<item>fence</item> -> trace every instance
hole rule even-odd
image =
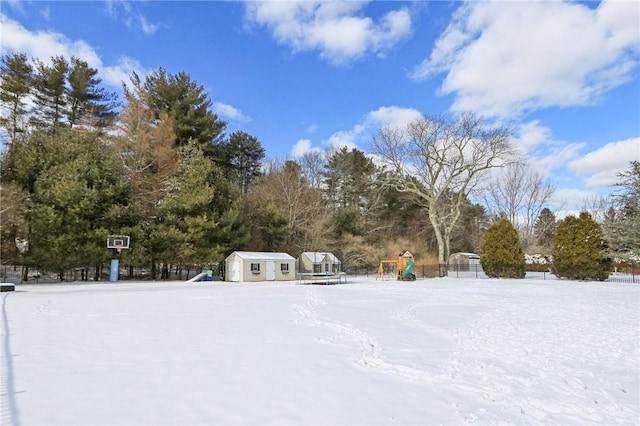
[[[104,266],[98,270],[95,268],[78,268],[64,271],[61,276],[58,274],[42,273],[36,269],[29,269],[27,279],[23,279],[23,267],[15,265],[4,265],[0,267],[0,283],[28,284],[41,284],[65,282],[92,282],[99,281],[108,282],[110,278],[110,267]],[[138,281],[153,280],[149,269],[141,268],[131,268],[124,266],[119,269],[118,281]],[[164,276],[158,278],[162,280],[187,280],[194,277],[202,271],[200,269],[168,268]],[[160,275],[160,267],[157,274]]]
[[[424,265],[416,265],[412,272],[419,278],[431,278],[445,276],[452,278],[458,278],[475,279],[488,278],[479,264],[463,265],[456,265],[430,264]],[[604,282],[621,283],[636,283],[640,284],[640,265],[627,265],[622,267],[617,267]],[[525,278],[532,278],[545,280],[550,279],[554,280],[558,279],[549,269],[545,270],[539,270],[542,268],[536,268],[536,271],[527,271]],[[347,271],[348,275],[356,276],[377,277],[377,271],[362,269],[352,269]]]
[[[62,274],[62,278],[56,274],[41,274],[35,269],[29,271],[28,280],[22,280],[22,266],[2,265],[0,269],[0,282],[19,284],[31,283],[36,284],[43,283],[95,281],[96,273],[96,268],[80,268],[66,271]],[[480,279],[487,277],[480,265],[457,265],[427,264],[425,265],[416,265],[412,272],[419,278],[432,278],[442,276],[453,278]],[[615,269],[604,282],[621,283],[640,283],[640,265],[626,265]],[[123,281],[132,280],[152,280],[149,269],[124,267],[120,269],[119,280]],[[168,268],[168,275],[160,278],[163,280],[187,280],[200,273],[200,269]],[[361,276],[374,278],[378,275],[376,270],[360,269],[349,269],[345,272],[350,276]],[[525,278],[548,279],[557,279],[550,271],[528,271]],[[99,281],[109,281],[109,268],[105,266],[98,273]],[[218,264],[213,266],[214,276],[218,276],[219,272]]]

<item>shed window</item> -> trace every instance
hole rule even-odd
[[[251,263],[251,272],[254,273],[260,273],[260,264],[258,263]]]
[[[281,263],[281,268],[280,268],[282,273],[284,274],[289,273],[289,264],[287,263]]]
[[[323,272],[321,270],[322,265],[317,263],[313,265],[313,273],[319,273]]]

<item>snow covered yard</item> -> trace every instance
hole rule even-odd
[[[581,283],[563,281],[467,279],[445,278],[405,282],[352,279],[346,285],[321,286],[278,283],[235,284],[215,282],[197,283],[118,283],[18,286],[15,293],[2,293],[2,366],[0,407],[2,423],[26,425],[234,425],[303,425],[618,424],[640,424],[640,286],[631,284]]]

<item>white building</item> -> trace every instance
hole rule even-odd
[[[459,271],[473,271],[481,269],[480,262],[480,255],[473,253],[458,252],[450,255],[449,260],[449,265],[457,267]]]
[[[303,273],[326,274],[336,274],[341,272],[341,261],[333,254],[329,252],[303,252],[298,259],[298,272]]]
[[[258,252],[235,251],[225,259],[225,272],[224,276],[226,281],[239,282],[272,281],[291,281],[295,280],[295,258],[286,253]]]

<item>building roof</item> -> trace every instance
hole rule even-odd
[[[473,259],[478,259],[481,257],[477,254],[475,253],[461,252],[457,252],[459,253],[454,253],[449,256],[462,256],[467,257]]]
[[[304,252],[300,255],[306,257],[315,263],[325,262],[325,259],[331,263],[336,264],[342,263],[333,253],[329,252]]]
[[[234,254],[244,260],[269,260],[292,261],[296,260],[290,255],[286,253],[263,252],[234,251],[229,257]]]

